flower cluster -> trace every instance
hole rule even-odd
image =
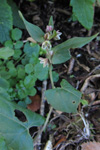
[[[46,28],[46,32],[44,36],[45,41],[42,43],[42,48],[45,52],[46,50],[46,57],[48,58],[44,58],[40,57],[39,59],[41,64],[43,64],[43,68],[44,67],[48,66],[50,61],[49,62],[48,56],[49,54],[49,58],[51,58],[53,54],[52,47],[50,40],[52,39],[56,40],[60,40],[60,37],[62,33],[60,32],[58,31],[60,30],[55,31],[57,30],[53,30],[53,26],[49,25],[47,25]]]

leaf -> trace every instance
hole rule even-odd
[[[65,80],[63,79],[61,83],[61,88],[58,88],[47,90],[45,94],[46,97],[48,102],[56,109],[62,111],[62,112],[73,113],[77,112],[77,108],[80,102],[81,97],[81,93],[78,91],[73,87]]]
[[[0,98],[7,98],[5,99],[10,100],[10,98],[7,92],[8,88],[9,88],[9,84],[8,81],[0,77]]]
[[[28,42],[24,45],[24,51],[26,55],[30,57],[30,55],[31,57],[33,53],[34,55],[34,56],[38,57],[39,56],[39,52],[40,48],[38,44],[34,44],[32,47]]]
[[[71,56],[69,50],[70,48],[74,49],[75,48],[80,48],[87,44],[92,40],[98,35],[98,33],[90,37],[75,37],[68,40],[64,42],[53,48],[54,53],[52,59],[52,63],[54,64],[58,64],[63,63],[71,58]]]
[[[7,0],[7,1],[10,6],[12,10],[13,20],[13,25],[19,28],[24,29],[25,29],[25,26],[22,20],[19,15],[18,10],[18,8],[16,4],[13,0]]]
[[[27,108],[34,112],[35,111],[39,110],[41,103],[41,99],[39,95],[34,95],[36,96],[32,96],[30,97],[31,101],[31,104],[28,104]]]
[[[22,31],[20,29],[16,28],[11,31],[11,35],[12,39],[16,41],[20,39],[21,39],[22,35]]]
[[[9,87],[9,85],[8,81],[0,77],[0,87],[4,88],[6,91]]]
[[[9,37],[10,34],[9,33],[12,28],[13,21],[12,20],[12,14],[11,9],[7,3],[6,0],[2,0],[4,1],[0,0],[0,41],[1,43],[5,42],[5,41],[10,39],[10,35]]]
[[[34,69],[32,64],[26,64],[25,67],[25,72],[28,74],[32,73]]]
[[[93,5],[95,1],[96,0],[71,0],[70,3],[70,4],[73,8],[73,13],[81,24],[87,29],[89,30],[89,28],[90,30],[93,24],[94,10]]]
[[[59,79],[59,74],[57,72],[53,71],[52,70],[53,82],[57,82]]]
[[[13,103],[7,101],[1,98],[0,99],[0,132],[6,141],[6,143],[9,148],[9,149],[20,150],[33,150],[33,141],[29,133],[29,128],[33,126],[39,126],[43,124],[44,122],[44,118],[37,114],[30,111],[26,109],[24,109],[17,105]],[[22,122],[16,117],[15,116],[15,110],[19,110],[19,111],[23,112],[26,117],[27,121],[26,122]]]
[[[23,44],[23,42],[21,41],[17,41],[14,46],[16,48],[14,49],[18,49],[22,48]]]
[[[25,77],[24,82],[25,87],[28,88],[33,87],[35,85],[36,79],[35,75],[29,75]]]
[[[8,149],[6,145],[6,143],[3,137],[0,137],[0,150],[8,150]]]
[[[20,16],[22,19],[26,27],[26,28],[33,39],[38,42],[42,43],[44,40],[44,32],[37,26],[28,22],[29,21],[26,21],[21,12],[19,12]]]
[[[10,40],[9,40],[5,42],[4,45],[6,47],[14,48],[13,47],[13,42]]]
[[[4,59],[8,59],[10,57],[14,55],[14,50],[8,47],[2,47],[4,48],[0,48],[0,58]]]
[[[34,66],[34,72],[36,77],[41,81],[46,80],[48,78],[48,74],[49,68],[48,67],[44,67],[43,69],[43,64],[40,64],[40,62],[38,63]]]
[[[100,143],[98,142],[92,141],[94,142],[90,142],[84,143],[81,145],[82,149],[83,150],[99,150],[100,148]]]
[[[52,26],[54,28],[53,16],[51,16],[49,20],[49,26]]]

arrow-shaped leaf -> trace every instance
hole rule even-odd
[[[35,25],[30,23],[26,20],[25,19],[20,11],[19,10],[19,14],[23,21],[26,27],[26,28],[31,36],[35,41],[40,42],[40,43],[44,41],[44,33],[39,27]]]
[[[80,48],[87,44],[95,38],[98,34],[98,33],[90,37],[75,37],[68,40],[60,44],[53,48],[54,54],[52,58],[52,63],[54,64],[58,64],[63,63],[71,58],[71,56],[69,50],[70,48],[74,49],[75,48]]]

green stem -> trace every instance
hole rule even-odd
[[[26,54],[24,54],[16,61],[15,65],[17,65],[17,64],[21,59],[22,61],[23,56],[24,58]]]
[[[50,108],[48,115],[44,124],[42,128],[35,139],[33,140],[36,141],[37,140],[39,135],[44,131],[49,121],[53,108],[51,105]],[[55,88],[53,80],[52,71],[52,66],[51,61],[49,56],[49,59],[50,63],[49,67],[50,81],[51,81],[52,89],[54,89]]]
[[[50,64],[49,69],[50,79],[53,90],[55,88],[53,80],[52,69],[52,64]]]

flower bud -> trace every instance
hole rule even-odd
[[[50,36],[50,33],[46,33],[44,36],[44,38],[45,40],[49,40]]]
[[[51,32],[53,29],[54,28],[50,25],[47,25],[46,28],[46,32]]]

